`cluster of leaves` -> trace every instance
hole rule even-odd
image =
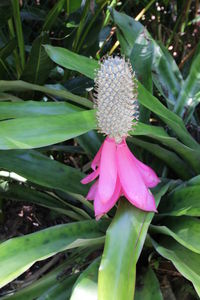
[[[50,10],[48,1],[38,6],[31,1],[24,1],[21,10],[18,0],[2,1],[0,5],[0,157],[1,177],[0,181],[2,218],[4,213],[5,201],[19,201],[47,208],[52,212],[52,218],[56,216],[67,222],[1,242],[0,247],[0,287],[4,287],[21,275],[37,262],[55,256],[42,267],[44,274],[40,279],[36,276],[20,289],[14,282],[7,290],[2,290],[2,299],[69,299],[74,300],[82,298],[103,300],[142,299],[163,299],[157,278],[152,268],[152,261],[159,263],[159,256],[171,261],[179,272],[194,285],[194,300],[200,295],[200,247],[199,243],[200,225],[200,207],[199,202],[200,180],[200,147],[197,141],[187,130],[188,125],[196,130],[200,126],[197,107],[200,97],[200,47],[197,46],[188,71],[183,77],[175,61],[163,44],[156,41],[142,24],[122,12],[123,6],[118,6],[118,1],[98,0],[94,1],[66,0],[53,1]],[[149,163],[161,177],[161,182],[153,191],[158,207],[159,214],[148,213],[138,210],[122,199],[117,207],[99,221],[94,220],[93,205],[84,199],[89,187],[79,184],[88,168],[88,163],[97,151],[103,139],[96,131],[96,120],[89,90],[93,85],[95,70],[98,66],[98,59],[113,47],[115,29],[122,54],[129,58],[139,80],[140,121],[135,130],[131,132],[128,141],[134,152],[140,159]],[[140,286],[136,286],[136,266],[140,257],[144,261]],[[137,269],[137,279],[141,275]]]

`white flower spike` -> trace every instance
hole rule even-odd
[[[128,132],[132,129],[132,126],[137,124],[139,112],[137,97],[137,82],[131,66],[123,57],[116,56],[107,58],[100,64],[100,68],[97,72],[97,75],[95,81],[96,98],[95,102],[95,106],[97,109],[98,128],[100,132],[116,140],[116,143],[121,143],[122,140],[128,136]]]

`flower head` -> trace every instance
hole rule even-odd
[[[81,182],[85,184],[97,179],[90,189],[86,198],[89,200],[94,200],[94,205],[95,215],[97,219],[109,211],[116,203],[120,196],[124,196],[135,206],[145,211],[156,211],[155,199],[149,189],[156,186],[160,181],[154,171],[149,167],[136,159],[129,149],[126,143],[126,138],[133,125],[136,125],[138,117],[137,86],[135,78],[130,65],[126,62],[124,58],[116,57],[110,57],[102,63],[97,75],[96,84],[97,97],[96,101],[98,126],[100,132],[104,133],[107,137],[97,153],[91,165],[93,172],[84,178]]]
[[[100,69],[98,70],[96,80],[95,79],[96,87],[97,97],[96,101],[98,125],[99,131],[107,135],[111,138],[114,138],[116,142],[121,142],[123,138],[128,136],[128,132],[132,129],[133,123],[137,123],[138,116],[137,87],[137,83],[131,66],[124,58],[116,57],[109,57],[100,65]]]

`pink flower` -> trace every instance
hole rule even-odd
[[[144,211],[157,211],[155,201],[153,196],[149,189],[156,186],[160,181],[156,174],[152,169],[135,158],[129,149],[124,138],[121,143],[116,143],[114,139],[107,137],[95,157],[91,165],[93,172],[84,178],[81,183],[86,184],[98,178],[94,184],[92,185],[86,198],[89,200],[94,200],[94,205],[95,215],[97,220],[101,218],[106,213],[115,205],[120,196],[125,196],[131,204]]]

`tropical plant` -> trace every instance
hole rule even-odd
[[[65,0],[51,1],[38,5],[31,1],[24,1],[21,6],[18,0],[5,1],[0,2],[0,72],[0,188],[1,192],[0,215],[3,228],[6,205],[17,203],[36,206],[49,212],[50,226],[33,230],[22,236],[2,237],[0,247],[0,283],[2,299],[97,299],[102,300],[163,299],[159,282],[159,265],[169,261],[177,268],[172,270],[187,279],[183,288],[191,290],[191,282],[194,288],[190,293],[190,299],[197,299],[200,295],[200,247],[199,243],[200,225],[200,206],[199,202],[200,182],[200,160],[198,103],[200,98],[200,48],[198,44],[190,59],[190,67],[185,67],[183,74],[166,47],[173,39],[176,31],[172,31],[167,41],[155,40],[139,20],[155,1],[144,1],[148,6],[134,19],[131,15],[131,5],[126,0],[121,6],[118,0],[74,1]],[[158,214],[137,209],[122,198],[115,207],[98,221],[94,218],[93,204],[85,199],[89,187],[79,183],[89,170],[91,161],[103,141],[103,136],[97,132],[96,112],[93,108],[93,98],[91,91],[94,85],[95,71],[99,65],[99,61],[106,54],[119,53],[119,48],[122,55],[129,59],[138,80],[138,100],[140,107],[140,119],[127,141],[132,152],[141,160],[149,164],[159,175],[161,181],[157,187],[152,189],[158,209]],[[178,24],[184,32],[190,25],[191,19],[180,19]],[[161,1],[164,8],[170,6],[170,1]]]

